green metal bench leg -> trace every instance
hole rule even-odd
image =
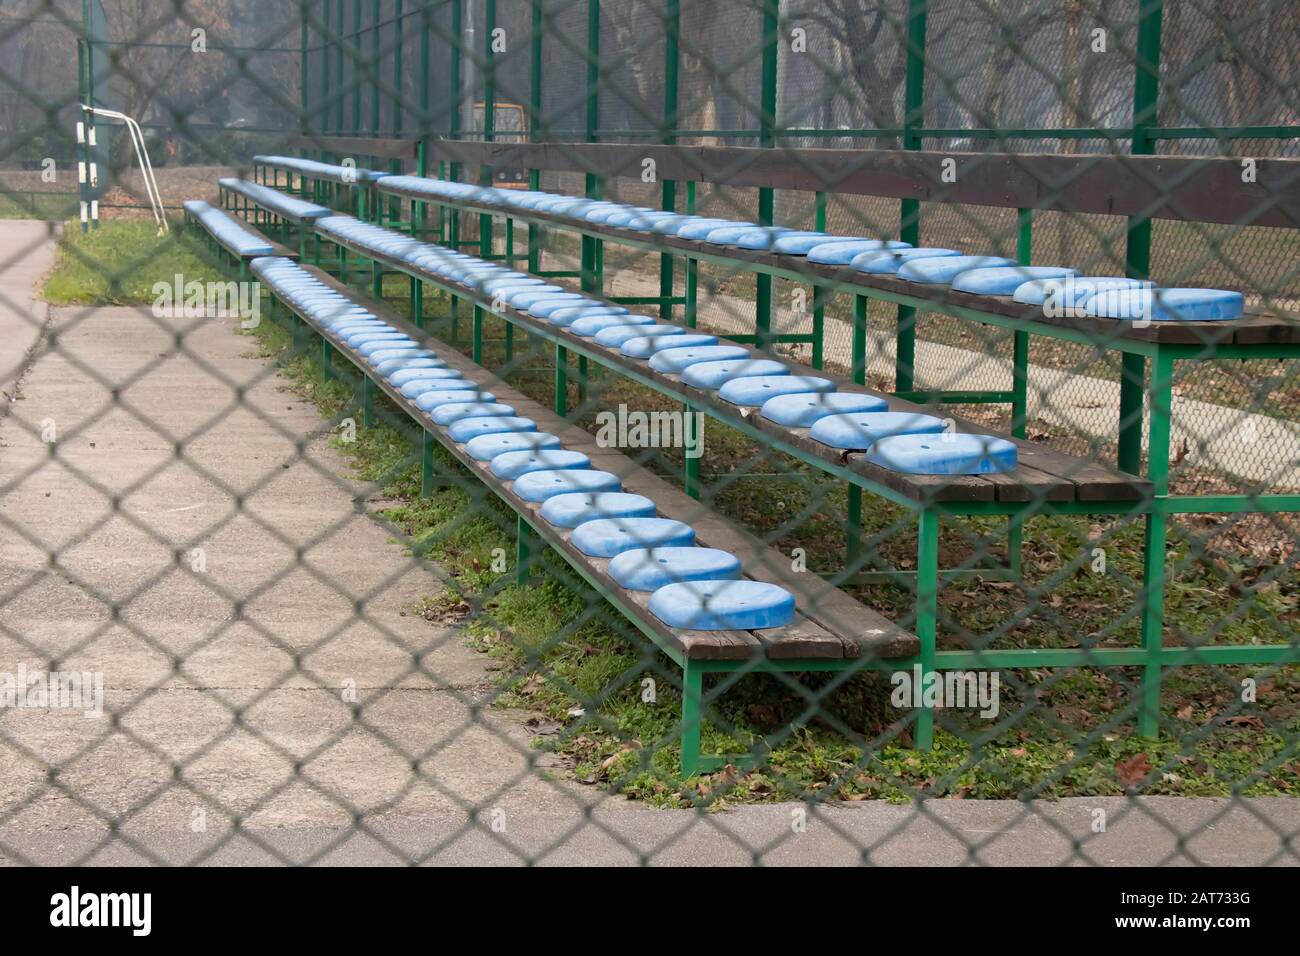
[[[412,319],[416,327],[423,328],[424,320],[423,283],[418,279],[413,277],[410,280],[409,300]]]
[[[687,495],[696,500],[701,499],[700,465],[702,457],[698,454],[703,438],[703,419],[695,419],[696,411],[690,403],[684,403],[683,408],[688,423],[698,422],[699,433],[694,434],[696,445],[697,454],[691,455],[688,448],[684,458],[684,490]],[[695,424],[688,424],[688,428],[695,429]]]
[[[528,584],[532,568],[534,564],[540,556],[543,546],[540,538],[524,518],[520,515],[517,520],[516,581],[517,585],[524,586]]]
[[[1028,413],[1027,402],[1028,369],[1030,340],[1028,331],[1016,331],[1013,338],[1013,393],[1011,430],[1014,437],[1025,439]]]
[[[1122,357],[1117,465],[1119,469],[1130,474],[1137,475],[1141,474],[1141,455],[1143,415],[1143,397],[1146,369],[1146,356],[1139,354],[1124,353]]]
[[[329,383],[334,377],[332,366],[332,358],[333,348],[330,342],[322,336],[321,341],[321,351],[322,383]]]
[[[471,358],[477,364],[482,364],[484,309],[477,304],[473,306],[472,317],[471,344]]]
[[[849,483],[847,490],[846,548],[845,561],[846,570],[851,574],[860,570],[862,537],[862,507],[863,495],[861,487]]]
[[[683,664],[681,755],[681,771],[683,777],[690,777],[698,772],[701,761],[701,744],[703,681],[703,669],[686,658]]]
[[[429,497],[435,487],[441,484],[436,478],[434,451],[436,440],[428,430],[422,430],[421,469],[421,497]]]
[[[1152,486],[1153,498],[1146,518],[1143,585],[1142,645],[1149,657],[1143,671],[1138,728],[1139,736],[1158,737],[1161,684],[1161,668],[1160,659],[1165,608],[1167,518],[1173,365],[1173,358],[1167,353],[1157,352],[1152,364],[1149,411],[1148,476]]]
[[[920,662],[922,687],[926,687],[936,664],[937,630],[939,514],[927,508],[920,511],[918,523],[918,545],[916,587],[916,634],[920,641]],[[914,745],[917,750],[928,750],[932,748],[934,739],[934,709],[923,706],[916,714]]]
[[[371,296],[377,300],[382,300],[383,272],[380,262],[377,259],[372,261],[371,292]]]
[[[504,344],[505,350],[505,361],[507,365],[513,362],[514,358],[515,334],[515,326],[511,323],[506,323]]]
[[[698,260],[689,257],[686,262],[686,300],[684,308],[684,322],[686,327],[693,328],[697,327],[698,297]]]
[[[567,415],[568,361],[568,353],[565,347],[557,344],[555,348],[555,386],[554,403],[556,413],[562,417]]]
[[[375,387],[372,378],[363,372],[361,376],[361,391],[362,421],[363,427],[369,428],[373,427],[375,415]]]

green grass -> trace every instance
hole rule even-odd
[[[905,713],[889,705],[890,684],[883,675],[729,678],[704,730],[705,752],[766,754],[758,770],[737,766],[683,782],[677,775],[678,671],[583,584],[562,560],[548,552],[536,580],[519,588],[510,569],[494,570],[494,557],[514,555],[514,515],[439,449],[436,461],[450,483],[420,498],[412,427],[396,409],[380,404],[388,423],[339,446],[351,459],[358,477],[377,482],[399,502],[385,512],[414,546],[448,570],[451,586],[416,609],[432,621],[460,621],[471,644],[497,660],[497,703],[536,711],[540,745],[558,754],[577,780],[659,805],[711,805],[801,798],[910,800],[918,795],[991,798],[1148,793],[1197,795],[1300,794],[1300,675],[1297,668],[1187,667],[1166,675],[1160,741],[1136,738],[1132,711],[1138,674],[1132,667],[1005,672],[999,721],[986,722],[967,712],[942,711],[935,749],[924,754],[911,749]],[[1081,635],[1104,645],[1132,646],[1139,638],[1133,606],[1140,540],[1132,522],[1039,518],[1028,526],[1023,583],[971,581],[945,587],[941,593],[942,647],[957,647],[994,633],[990,646],[1075,647]],[[843,490],[795,461],[757,451],[742,435],[709,423],[706,465],[719,510],[769,537],[781,548],[806,547],[811,568],[832,571],[843,561]],[[1285,641],[1300,627],[1295,567],[1278,576],[1276,561],[1208,553],[1202,528],[1176,522],[1170,558],[1181,570],[1168,596],[1169,644],[1211,633],[1218,642]],[[263,348],[281,362],[297,390],[334,417],[348,410],[352,390],[338,381],[322,386],[313,350],[286,360],[288,340],[278,328],[263,322]],[[902,514],[868,498],[867,524],[877,558],[905,567],[915,548],[914,530]],[[944,530],[943,561],[956,564],[997,545],[997,522],[975,521]],[[546,354],[526,352],[526,337],[519,335],[510,383],[543,402],[551,396]],[[595,381],[594,406],[666,407],[664,398],[609,374]],[[857,589],[861,599],[906,625],[912,603],[907,588],[882,584]],[[504,366],[500,325],[489,319],[485,366]],[[434,335],[449,336],[445,301],[428,297]],[[1085,556],[1099,545],[1109,553],[1109,573],[1094,574]],[[680,479],[680,461],[656,453],[647,466]],[[1259,684],[1258,703],[1242,704],[1239,687],[1247,677]],[[385,293],[404,296],[405,279],[390,277]],[[772,477],[743,476],[748,461]]]
[[[174,275],[181,274],[186,281],[197,280],[202,282],[224,278],[216,263],[192,237],[181,232],[177,223],[173,223],[171,232],[159,237],[154,223],[133,221],[108,221],[84,234],[77,223],[69,223],[62,235],[55,264],[44,285],[44,297],[49,303],[57,305],[124,305],[154,302],[156,296],[152,289],[157,281],[172,283]]]

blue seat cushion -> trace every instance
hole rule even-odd
[[[928,284],[948,284],[963,272],[973,269],[981,269],[1016,265],[1016,261],[1004,257],[964,255],[962,256],[932,257],[917,259],[904,263],[898,270],[898,277],[911,281]]]
[[[742,233],[734,243],[740,248],[761,251],[772,249],[774,242],[780,237],[792,231],[789,227],[761,227]]]
[[[622,492],[576,492],[560,494],[547,499],[539,511],[542,518],[557,527],[572,528],[592,520],[610,518],[651,517],[655,515],[656,507],[653,501],[641,495]]]
[[[1064,280],[1054,279],[1029,280],[1015,289],[1012,296],[1015,301],[1032,305],[1044,305],[1062,310],[1077,308],[1081,310],[1085,302],[1095,294],[1112,290],[1153,288],[1154,284],[1144,280],[1122,277],[1071,277]]]
[[[590,300],[585,296],[575,293],[560,293],[532,302],[526,310],[532,315],[543,318],[547,318],[554,312],[567,307],[571,307],[585,300],[595,305],[595,300]]]
[[[460,373],[456,370],[444,367],[410,367],[395,370],[387,376],[388,382],[398,388],[412,381],[423,380],[455,379],[460,381]]]
[[[662,324],[640,325],[624,323],[608,327],[595,334],[595,342],[600,345],[611,348],[620,348],[623,344],[631,339],[646,336],[675,336],[685,334],[685,329],[674,325]]]
[[[859,237],[837,237],[822,232],[799,230],[793,230],[778,237],[773,241],[772,250],[780,254],[799,255],[806,255],[812,248],[824,243],[836,241],[851,241]]]
[[[416,343],[412,340],[408,339],[404,341],[388,339],[377,341],[369,341],[353,347],[361,357],[368,357],[380,351],[389,351],[399,347],[415,347]]]
[[[588,314],[577,319],[568,326],[569,330],[580,337],[592,337],[606,329],[622,326],[632,326],[637,325],[646,326],[655,324],[655,319],[649,316],[632,314]]]
[[[397,371],[405,369],[419,369],[446,368],[446,363],[441,359],[430,356],[423,357],[387,359],[376,366],[376,372],[382,376],[387,376]]]
[[[761,406],[762,416],[778,424],[788,427],[809,427],[822,418],[836,414],[883,412],[889,406],[883,398],[861,393],[843,392],[828,392],[781,395],[770,399]]]
[[[446,404],[471,402],[495,402],[495,396],[491,392],[474,389],[437,389],[423,392],[415,398],[415,403],[420,410],[427,412]]]
[[[1091,316],[1132,320],[1167,321],[1200,321],[1229,320],[1238,318],[1244,313],[1244,297],[1239,291],[1193,288],[1158,288],[1156,289],[1116,290],[1097,293],[1087,300],[1084,306],[1085,312]]]
[[[719,226],[711,230],[702,238],[708,243],[718,245],[731,245],[736,243],[742,235],[751,232],[759,227],[751,223],[740,224],[728,223],[727,225]]]
[[[634,337],[624,342],[620,347],[619,352],[626,356],[636,358],[648,358],[660,351],[672,348],[687,348],[695,346],[709,346],[716,345],[718,341],[716,336],[697,333],[690,333],[677,336],[651,335]]]
[[[558,436],[544,432],[524,432],[500,433],[480,436],[472,439],[465,445],[466,451],[474,460],[491,461],[499,455],[512,452],[561,447],[562,443]]]
[[[866,458],[873,463],[897,472],[928,475],[975,475],[1010,471],[1016,468],[1018,450],[1013,442],[994,436],[960,433],[938,435],[902,434],[879,439],[867,451]]]
[[[668,373],[679,373],[690,366],[703,362],[743,359],[749,355],[748,351],[741,346],[729,345],[679,346],[675,341],[670,346],[655,352],[651,357],[649,365],[656,370]],[[623,345],[625,351],[632,342],[630,342]]]
[[[490,402],[461,402],[442,405],[432,410],[428,417],[436,424],[445,426],[461,420],[489,416],[512,416],[516,410],[509,404]]]
[[[569,493],[621,492],[621,481],[616,475],[605,471],[589,469],[553,469],[526,472],[515,479],[514,490],[519,497],[528,502],[542,502],[557,495]]]
[[[448,433],[452,440],[462,444],[478,436],[508,432],[529,432],[538,430],[535,421],[525,417],[509,415],[483,416],[459,419],[448,426]]]
[[[719,228],[738,227],[749,229],[754,228],[756,224],[748,222],[738,222],[733,220],[717,218],[701,217],[693,221],[688,222],[679,228],[676,233],[677,237],[684,239],[697,240],[704,240],[710,233]]]
[[[695,539],[695,532],[689,525],[674,519],[654,517],[633,517],[612,519],[598,519],[586,522],[574,529],[571,540],[575,547],[588,556],[608,558],[634,548],[677,546],[691,546]]]
[[[551,311],[547,317],[548,321],[555,325],[564,327],[572,325],[580,319],[591,317],[609,317],[628,314],[628,310],[624,307],[599,305],[584,305],[570,306]]]
[[[978,268],[966,271],[957,276],[952,283],[953,290],[977,294],[1010,296],[1024,282],[1033,280],[1060,279],[1078,275],[1078,270],[1058,267],[1016,265],[1011,267]]]
[[[690,630],[749,630],[786,626],[795,619],[795,602],[790,592],[776,585],[745,579],[732,580],[701,580],[670,584],[654,592],[648,604],[649,610],[669,627]]]
[[[558,291],[546,290],[542,286],[536,289],[520,292],[511,293],[506,298],[510,305],[519,310],[526,311],[534,304],[542,300],[570,294],[572,299],[563,300],[571,303],[585,298],[577,293],[572,293],[562,290]]]
[[[740,577],[741,561],[732,554],[718,549],[698,547],[635,548],[621,552],[610,561],[608,572],[612,579],[625,589],[639,591],[654,591],[669,584],[687,581],[736,579]]]
[[[731,360],[715,360],[692,364],[681,373],[681,380],[684,384],[698,388],[713,390],[720,388],[722,384],[736,378],[759,376],[777,376],[789,374],[789,369],[780,362],[775,360],[744,357]],[[661,352],[655,359],[665,354]]]
[[[385,349],[374,352],[367,356],[368,363],[377,367],[382,367],[385,362],[396,359],[429,358],[436,358],[436,354],[432,350],[425,348],[397,348],[393,349]]]
[[[490,470],[496,477],[507,480],[513,480],[528,472],[567,469],[584,469],[589,467],[590,463],[588,456],[580,452],[558,448],[512,451],[498,455],[491,460]]]
[[[766,375],[738,378],[727,382],[720,387],[718,395],[726,401],[739,405],[758,406],[777,395],[832,391],[836,387],[832,381],[820,377],[787,375]]]
[[[886,241],[870,239],[848,239],[819,244],[813,247],[807,254],[808,261],[825,264],[842,265],[847,264],[863,252],[908,248],[909,244],[897,241]]]
[[[464,379],[432,378],[419,378],[404,383],[399,390],[403,396],[415,399],[427,392],[440,391],[478,391],[478,386],[474,383]]]
[[[852,450],[865,450],[881,438],[899,434],[937,434],[945,430],[944,420],[921,413],[903,412],[837,414],[820,418],[811,426],[810,437],[833,447]]]

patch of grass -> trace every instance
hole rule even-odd
[[[175,275],[181,274],[186,282],[193,280],[204,282],[226,278],[219,266],[190,235],[183,234],[174,222],[170,233],[158,237],[154,223],[114,220],[101,223],[99,228],[83,233],[78,224],[70,223],[61,236],[55,265],[45,281],[43,293],[46,301],[56,305],[127,305],[153,302],[157,297],[152,290],[157,281],[172,283]]]
[[[51,222],[61,222],[78,213],[79,201],[76,193],[48,192],[18,192],[0,191],[0,219],[36,219]]]

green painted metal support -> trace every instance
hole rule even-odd
[[[681,773],[684,778],[693,777],[700,769],[700,753],[702,733],[703,668],[697,663],[685,658],[682,663],[682,683]]]
[[[540,557],[544,546],[540,538],[532,527],[521,515],[517,520],[517,542],[515,572],[515,582],[521,586],[526,586],[529,582],[533,566]]]
[[[677,141],[675,132],[679,122],[679,89],[681,10],[681,0],[666,0],[664,12],[665,45],[663,122],[659,141],[666,145],[675,145]],[[660,273],[659,292],[663,299],[660,310],[661,318],[666,322],[672,322],[674,307],[671,299],[674,289],[674,256],[668,252],[660,255]],[[661,208],[666,211],[675,211],[677,183],[666,178],[662,183]]]
[[[555,368],[554,405],[556,413],[562,417],[567,416],[568,402],[568,349],[558,343],[555,347]]]
[[[1166,351],[1160,351],[1153,360],[1150,388],[1148,478],[1152,485],[1153,498],[1146,516],[1141,633],[1142,646],[1149,656],[1143,671],[1138,728],[1140,736],[1155,737],[1159,732],[1159,713],[1162,666],[1160,662],[1164,621],[1167,562],[1166,548],[1174,358]]]
[[[429,431],[421,429],[422,442],[421,453],[421,487],[420,496],[429,498],[435,487],[435,478],[434,449],[437,441]]]
[[[761,73],[759,120],[760,131],[759,146],[769,148],[775,146],[777,122],[777,94],[780,0],[762,0]],[[755,332],[759,348],[767,348],[771,343],[773,308],[773,279],[769,273],[759,273],[756,278]],[[769,227],[774,224],[775,191],[768,186],[758,190],[757,223]]]
[[[918,151],[923,143],[918,131],[924,124],[924,94],[928,0],[908,0],[903,129],[903,149]],[[915,343],[916,335],[916,308],[910,305],[900,305],[897,314],[895,369],[895,391],[906,391],[914,388]],[[900,240],[915,246],[920,244],[920,203],[913,199],[903,199],[900,205]]]
[[[369,375],[361,374],[361,395],[362,425],[367,428],[373,427],[375,416],[375,398],[374,394],[375,388],[373,380]]]
[[[471,352],[472,361],[482,364],[484,310],[476,304],[473,308],[472,319]]]
[[[484,0],[483,55],[483,126],[482,133],[484,141],[491,142],[495,140],[496,80],[496,56],[493,50],[493,33],[496,27],[496,0]],[[492,214],[485,212],[479,215],[479,256],[485,259],[491,259],[493,254],[494,224]],[[493,181],[493,168],[483,163],[478,170],[478,185],[491,186]]]
[[[914,632],[921,642],[920,659],[922,687],[926,686],[928,674],[935,670],[937,642],[937,619],[939,580],[937,574],[940,518],[938,513],[928,508],[923,508],[918,517],[918,542],[915,604],[916,612],[916,623]],[[916,715],[914,745],[918,750],[929,750],[934,744],[934,712],[933,708],[921,707]]]
[[[1163,0],[1141,0],[1138,13],[1138,31],[1134,74],[1132,154],[1149,155],[1154,154],[1155,144],[1150,129],[1158,120],[1160,82],[1159,77],[1163,12]],[[1140,355],[1125,355],[1121,372],[1119,437],[1117,463],[1120,469],[1133,474],[1141,474],[1141,449],[1143,386],[1146,375],[1146,358]],[[1129,277],[1149,279],[1152,224],[1150,217],[1134,216],[1128,220],[1126,238],[1126,272]]]

